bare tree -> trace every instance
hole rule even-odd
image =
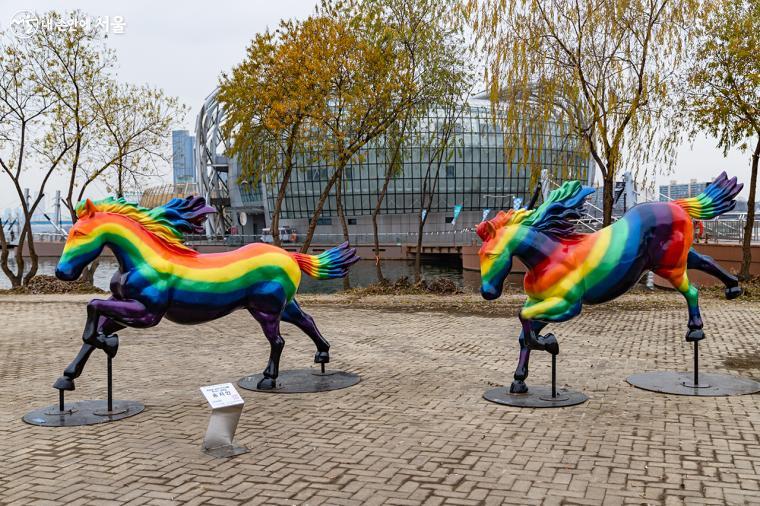
[[[671,103],[675,72],[685,60],[686,48],[694,37],[691,28],[704,5],[712,0],[677,1],[667,0],[466,0],[464,12],[471,23],[488,58],[487,84],[494,102],[499,102],[506,110],[502,118],[505,127],[519,135],[522,152],[529,154],[517,163],[539,166],[546,137],[560,129],[581,139],[602,175],[604,183],[604,225],[611,223],[614,185],[618,173],[628,167],[653,166],[655,161],[672,163],[678,134],[665,119]]]
[[[0,56],[0,170],[10,181],[18,199],[24,221],[13,257],[15,266],[11,265],[10,248],[2,227],[0,227],[0,267],[14,288],[26,284],[37,273],[38,263],[31,226],[32,217],[43,198],[48,181],[75,145],[77,140],[69,135],[54,140],[50,133],[61,128],[66,119],[59,114],[59,99],[39,84],[34,65],[35,58],[27,45],[2,34],[3,50]],[[34,200],[28,201],[23,188],[32,168],[40,178]],[[27,249],[29,261],[28,269],[23,253]]]

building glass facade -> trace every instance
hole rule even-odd
[[[192,183],[196,181],[195,170],[195,156],[194,145],[195,137],[190,135],[187,130],[176,130],[172,132],[172,153],[173,181],[175,184],[184,183]]]
[[[672,181],[669,185],[661,185],[659,188],[659,201],[667,201],[681,199],[696,196],[703,192],[710,183],[711,182],[699,182],[695,179],[693,179],[688,183],[677,183],[676,181]]]
[[[438,169],[438,184],[430,212],[453,212],[454,206],[462,206],[462,211],[478,211],[511,207],[516,197],[527,203],[531,196],[531,178],[536,181],[542,169],[548,169],[553,180],[559,182],[568,179],[588,180],[589,159],[582,152],[577,141],[560,135],[556,125],[525,152],[517,144],[516,136],[503,131],[494,117],[492,108],[485,101],[472,101],[455,126],[452,140],[439,165],[436,153],[440,152],[438,141],[445,119],[443,111],[434,111],[427,117],[418,120],[413,134],[402,152],[402,170],[391,182],[381,208],[383,215],[420,213],[426,173],[430,170],[433,178]],[[372,214],[385,179],[386,166],[392,155],[392,150],[383,137],[363,148],[356,160],[345,169],[343,194],[344,210],[347,216],[362,216]],[[332,161],[321,160],[311,155],[302,155],[297,160],[283,204],[281,219],[309,219],[333,171]],[[262,199],[257,188],[241,184],[241,201],[252,204]],[[322,214],[326,222],[337,213],[335,198],[331,196],[325,203]],[[267,187],[267,209],[274,208],[279,181]]]

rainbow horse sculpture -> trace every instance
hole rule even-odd
[[[552,192],[544,203],[535,210],[500,211],[496,217],[478,224],[477,233],[483,241],[479,254],[482,280],[481,293],[486,300],[499,298],[506,277],[511,269],[513,256],[519,258],[528,269],[524,279],[524,288],[528,298],[519,315],[522,328],[519,359],[510,393],[526,393],[530,350],[544,350],[552,354],[560,353],[557,341],[553,334],[537,335],[548,323],[566,321],[580,314],[583,304],[596,304],[612,300],[633,287],[645,272],[650,270],[669,281],[686,299],[689,314],[686,341],[697,341],[704,338],[697,288],[688,281],[687,268],[702,271],[724,282],[726,298],[731,299],[741,294],[738,280],[709,257],[700,254],[691,248],[694,236],[692,219],[711,219],[734,208],[736,196],[744,186],[723,172],[703,193],[695,197],[666,202],[651,202],[635,206],[611,225],[591,234],[578,233],[572,220],[580,218],[585,198],[595,190],[576,181],[567,182]]]
[[[317,279],[344,277],[353,263],[359,260],[354,250],[344,244],[316,256],[289,252],[269,244],[250,244],[231,252],[201,254],[183,244],[183,233],[200,233],[207,214],[214,212],[201,197],[174,199],[163,206],[147,209],[120,199],[108,198],[94,202],[88,199],[77,206],[78,221],[71,229],[56,271],[56,276],[63,280],[77,280],[85,267],[98,257],[106,246],[112,250],[120,266],[110,283],[112,297],[106,300],[95,299],[89,303],[81,350],[54,385],[58,390],[74,390],[74,378],[80,375],[89,356],[98,347],[112,357],[116,355],[119,339],[113,333],[126,327],[145,328],[157,325],[164,317],[176,323],[195,324],[217,319],[243,307],[259,322],[270,345],[270,358],[257,388],[270,389],[275,387],[284,342],[279,330],[281,320],[296,325],[311,338],[316,346],[315,363],[329,363],[329,344],[320,333],[311,317],[302,310],[294,298],[303,272]]]

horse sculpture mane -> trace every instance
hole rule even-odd
[[[123,198],[108,197],[104,199],[94,201],[88,200],[81,201],[76,208],[77,217],[81,219],[94,212],[117,214],[127,217],[141,225],[143,228],[174,249],[187,253],[197,253],[183,243],[185,233],[202,233],[206,215],[215,212],[214,208],[207,206],[204,198],[200,197],[189,196],[185,199],[175,198],[164,205],[153,208],[146,208],[130,202]]]
[[[531,227],[549,235],[560,237],[571,237],[575,235],[573,220],[581,218],[586,197],[595,191],[592,187],[583,186],[579,181],[568,181],[551,193],[544,203],[534,210],[519,209],[519,210],[500,211],[495,218],[481,223],[477,228],[477,232],[483,241],[487,241],[495,236],[497,230],[506,226],[519,224]]]

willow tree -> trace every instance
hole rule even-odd
[[[749,190],[748,207],[743,239],[743,258],[740,277],[746,280],[750,275],[752,233],[754,226],[758,162],[760,158],[760,2],[749,0],[725,0],[709,16],[700,30],[701,41],[694,53],[687,80],[686,96],[684,106],[692,126],[691,136],[700,131],[706,131],[718,139],[718,146],[726,152],[734,147],[751,152],[751,174]]]
[[[677,135],[664,119],[671,100],[669,81],[685,59],[685,49],[694,37],[692,27],[706,0],[496,0],[467,0],[463,10],[488,58],[486,80],[492,100],[504,109],[503,122],[519,135],[522,152],[528,154],[520,163],[541,165],[546,136],[579,136],[601,173],[604,184],[604,225],[611,223],[615,177],[622,170],[672,163]]]
[[[321,62],[325,77],[323,101],[312,116],[315,128],[325,132],[321,142],[320,154],[323,160],[332,161],[333,169],[316,208],[321,212],[326,193],[336,186],[336,208],[345,240],[350,239],[342,199],[345,170],[349,164],[360,159],[360,150],[383,134],[407,108],[415,84],[406,71],[409,67],[393,33],[388,28],[378,10],[369,2],[324,1],[312,19],[311,46],[312,57]],[[318,215],[314,212],[303,248],[307,248],[315,229]]]
[[[420,141],[417,128],[430,113],[452,98],[458,101],[463,100],[473,75],[461,17],[456,14],[457,0],[367,0],[368,5],[374,5],[381,20],[380,27],[385,37],[392,40],[402,53],[401,62],[407,67],[397,69],[409,84],[400,90],[399,100],[404,109],[385,135],[386,160],[382,186],[379,191],[372,215],[377,277],[383,283],[382,260],[379,245],[378,217],[391,180],[403,169],[404,156],[409,146]]]
[[[242,167],[241,177],[255,185],[263,179],[268,185],[280,181],[270,224],[275,245],[280,245],[279,220],[285,195],[298,155],[306,153],[310,141],[316,141],[318,132],[309,130],[308,120],[315,105],[323,99],[324,66],[309,52],[314,21],[310,19],[303,22],[282,21],[274,33],[268,31],[255,36],[248,48],[245,60],[234,68],[229,75],[223,74],[220,82],[218,98],[226,113],[224,128],[228,139],[234,139],[227,153],[238,157]]]
[[[420,144],[428,154],[422,181],[414,266],[414,279],[416,284],[422,281],[421,265],[424,231],[433,203],[437,199],[441,167],[452,159],[456,153],[457,149],[461,149],[463,142],[462,136],[457,134],[464,115],[469,111],[468,99],[473,89],[466,90],[463,86],[472,85],[473,81],[465,80],[459,82],[453,81],[448,94],[444,94],[435,105],[436,124],[431,125],[430,132],[427,138],[420,139]]]

